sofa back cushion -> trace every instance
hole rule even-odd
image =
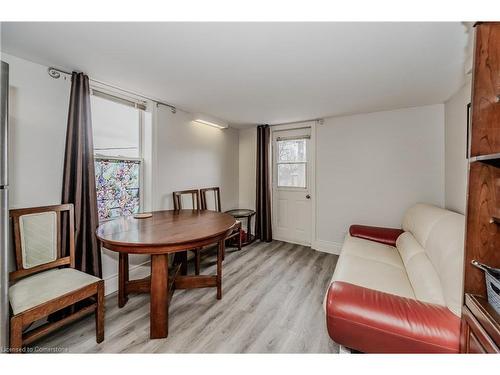
[[[463,282],[464,231],[465,227],[464,216],[450,211],[426,204],[419,203],[407,210],[403,222],[403,228],[405,232],[398,238],[397,246],[404,263],[417,299],[427,302],[445,305],[455,314],[459,317],[462,304]]]
[[[442,306],[446,305],[440,278],[437,271],[430,260],[425,250],[417,241],[413,235],[409,232],[405,232],[398,237],[397,242],[397,247],[403,261],[405,268],[416,298],[420,301],[438,304]]]

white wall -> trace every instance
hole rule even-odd
[[[9,203],[11,208],[15,208],[39,205],[59,204],[61,201],[63,160],[70,87],[70,80],[54,80],[47,73],[47,67],[29,62],[3,53],[1,59],[10,64],[10,91],[10,153],[9,164],[10,190]]]
[[[10,64],[10,208],[59,204],[61,199],[62,170],[71,80],[53,79],[47,74],[47,67],[12,56],[2,54],[2,59]],[[166,109],[160,107],[154,117],[158,120],[146,137],[154,141],[152,155],[145,155],[146,162],[151,164],[154,184],[145,190],[152,190],[153,199],[146,199],[146,210],[152,205],[154,209],[169,208],[171,203],[171,191],[190,187],[221,186],[223,210],[238,207],[238,131],[233,129],[223,131],[190,123],[190,115],[180,111],[176,114],[172,114]],[[106,294],[115,291],[117,286],[117,254],[103,249],[102,261],[103,265],[103,277],[106,281]],[[149,272],[148,257],[131,256],[131,278],[144,276]]]
[[[222,211],[238,207],[238,130],[230,128],[223,130],[192,122],[192,115],[179,110],[174,114],[166,107],[159,105],[157,115],[157,126],[154,138],[156,145],[157,172],[152,174],[156,176],[156,181],[153,188],[155,192],[153,204],[154,209],[168,209],[173,208],[172,191],[216,186],[220,186]]]
[[[341,244],[350,225],[355,223],[381,226],[400,227],[403,214],[408,207],[417,202],[424,202],[444,206],[444,105],[436,105],[326,119],[323,125],[317,125],[316,187],[317,191],[317,240],[325,250],[334,250]]]
[[[349,226],[353,223],[400,227],[403,212],[415,202],[426,202],[444,206],[444,104],[324,119],[324,125],[316,125],[316,202],[317,212],[316,233],[312,245],[316,249],[331,252],[338,252]],[[240,205],[255,201],[255,129],[240,131]]]
[[[471,94],[474,46],[474,28],[472,22],[463,23],[467,27],[468,41],[466,48],[466,57],[464,65],[464,85],[450,98],[445,103],[445,208],[464,214],[466,209],[468,165],[466,158],[467,138],[467,105],[471,100]]]
[[[239,207],[244,208],[255,209],[256,189],[256,152],[257,132],[256,127],[239,130]]]
[[[467,174],[468,166],[466,157],[467,119],[467,112],[466,107],[471,99],[471,85],[470,80],[445,103],[445,208],[464,214],[466,205]]]

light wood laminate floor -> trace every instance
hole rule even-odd
[[[306,353],[338,353],[339,348],[328,336],[322,304],[323,298],[336,264],[337,256],[316,251],[308,247],[277,241],[269,243],[257,242],[238,251],[228,247],[223,268],[223,299],[217,302],[215,288],[175,291],[169,311],[169,336],[165,339],[149,340],[149,294],[131,295],[127,304],[123,309],[118,309],[116,293],[106,297],[105,341],[96,345],[94,319],[90,316],[60,330],[32,345],[41,348],[59,347],[68,352],[114,353]],[[211,248],[203,252],[201,273],[215,273],[215,253]]]

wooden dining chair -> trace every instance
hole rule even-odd
[[[191,190],[175,191],[173,192],[173,196],[174,210],[189,209],[201,210],[200,193],[198,189],[189,189]],[[201,252],[201,248],[192,250],[194,254],[195,264],[195,274],[200,275]],[[187,265],[188,258],[187,253],[179,253],[175,255],[179,257],[185,256],[185,259],[179,259],[180,262]],[[182,273],[187,273],[187,269],[185,265],[182,270]]]
[[[173,196],[174,210],[186,209],[190,209],[200,210],[200,193],[198,189],[190,189],[192,190],[174,191]]]
[[[201,203],[201,210],[210,210],[214,211],[221,212],[221,208],[220,187],[211,187],[209,188],[204,188],[200,189]],[[237,243],[238,250],[241,250],[243,237],[243,232],[241,222],[237,220],[237,224],[234,230],[226,239],[230,240],[236,238],[238,242]]]
[[[220,189],[219,187],[212,187],[208,188],[204,188],[200,189],[201,209],[206,210],[210,210],[214,211],[221,212]]]
[[[9,289],[9,297],[11,309],[10,328],[10,346],[12,352],[22,352],[22,347],[31,343],[43,336],[90,313],[95,312],[96,340],[100,344],[104,339],[104,280],[75,269],[74,214],[72,203],[50,206],[9,210],[13,225],[16,270],[10,273],[9,277],[12,284]],[[27,332],[22,332],[34,322],[86,299],[91,299],[91,304],[54,322],[49,322]],[[67,215],[69,235],[69,255],[64,257],[61,253],[61,215]]]

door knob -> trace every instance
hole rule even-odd
[[[311,197],[308,193],[306,196],[306,199],[310,199]]]

